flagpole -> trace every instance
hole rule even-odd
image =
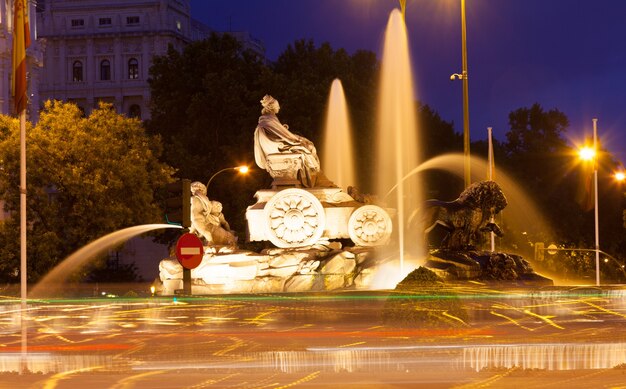
[[[595,154],[594,159],[594,211],[595,233],[595,256],[596,278],[596,285],[599,286],[600,284],[600,257],[599,234],[599,221],[598,198],[598,160],[599,154],[597,138],[597,118],[592,118],[593,128],[593,145]]]
[[[20,374],[27,373],[27,323],[26,319],[27,307],[27,268],[26,253],[27,249],[26,234],[26,227],[27,223],[26,212],[26,133],[26,111],[25,109],[20,112],[20,251],[21,299],[21,313],[20,317],[21,323],[21,353]]]
[[[488,127],[488,163],[489,167],[488,172],[488,177],[489,181],[494,180],[494,166],[495,168],[494,161],[493,149],[492,134],[492,127]],[[490,236],[491,252],[495,252],[495,233],[491,230]],[[490,222],[493,223],[495,222],[493,213],[490,218]]]
[[[23,374],[28,371],[27,356],[27,246],[26,238],[27,220],[26,210],[27,208],[26,193],[26,131],[27,85],[27,61],[26,50],[31,44],[28,16],[29,12],[29,2],[25,0],[13,0],[13,17],[14,17],[12,42],[13,50],[12,55],[13,59],[12,90],[16,111],[19,116],[20,126],[20,184],[19,188],[20,196],[20,288],[21,304],[20,315],[21,337],[21,355],[18,373]]]

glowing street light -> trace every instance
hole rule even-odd
[[[249,167],[244,165],[241,166],[224,168],[213,174],[210,178],[206,186],[207,190],[207,194],[208,194],[208,190],[211,183],[214,178],[221,173],[232,170],[244,175],[248,173],[249,171]]]
[[[582,160],[586,161],[590,161],[594,159],[595,157],[595,149],[591,147],[584,147],[579,150],[579,156]]]
[[[625,175],[624,171],[619,171],[615,173],[614,176],[615,179],[620,182],[624,181],[626,178],[626,173]]]
[[[596,262],[595,260],[596,268],[596,285],[600,286],[600,260],[599,237],[599,224],[598,201],[598,183],[597,158],[596,154],[597,148],[597,118],[592,119],[593,125],[593,148],[585,147],[579,150],[579,155],[582,160],[589,161],[593,161],[594,165],[594,206],[595,228],[595,244]]]

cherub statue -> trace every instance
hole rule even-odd
[[[192,200],[191,209],[191,225],[190,232],[205,240],[206,245],[235,245],[237,240],[235,236],[232,232],[222,213],[222,204],[216,201],[210,201],[207,196],[207,190],[205,185],[198,181],[191,183]]]

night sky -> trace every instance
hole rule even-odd
[[[580,143],[584,134],[591,136],[593,118],[598,117],[598,134],[604,145],[622,162],[626,162],[626,0],[466,0],[468,56],[470,127],[471,140],[485,139],[488,125],[493,127],[496,138],[503,140],[508,127],[508,114],[517,108],[528,107],[537,102],[546,110],[555,108],[565,113],[570,120],[568,135],[572,143]],[[381,53],[384,32],[391,9],[400,7],[396,0],[191,0],[192,16],[219,31],[247,31],[265,43],[268,60],[274,60],[291,43],[300,38],[313,39],[317,46],[326,41],[335,49],[344,48],[351,53],[359,49],[366,49]],[[456,132],[462,132],[462,82],[449,80],[451,73],[461,73],[461,31],[460,0],[408,0],[406,20],[409,36],[418,99],[434,108],[444,120],[454,122]],[[274,90],[267,93],[280,95]]]

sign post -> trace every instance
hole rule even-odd
[[[191,270],[197,267],[201,263],[204,252],[202,242],[196,235],[189,233],[184,233],[178,240],[176,246],[176,256],[183,269],[183,293],[187,295],[191,295]]]

